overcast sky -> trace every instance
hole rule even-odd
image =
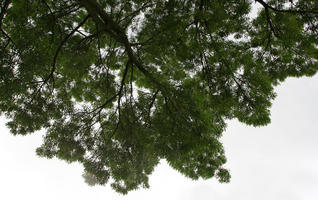
[[[193,181],[173,170],[163,161],[155,170],[150,179],[150,189],[142,189],[132,192],[125,196],[117,195],[109,186],[99,187],[90,187],[85,184],[81,176],[83,167],[77,164],[69,164],[55,159],[49,160],[37,157],[34,149],[41,144],[42,137],[41,132],[26,136],[12,136],[4,125],[4,117],[0,121],[0,199],[7,200],[18,200],[22,199],[43,200],[71,199],[82,200],[92,199],[97,200],[160,200],[164,199],[179,200],[208,199],[219,200],[286,200],[316,200],[318,195],[318,136],[317,132],[318,116],[318,76],[308,78],[291,78],[276,88],[278,95],[272,106],[272,124],[262,128],[248,127],[236,121],[231,121],[223,137],[226,153],[228,160],[227,167],[231,170],[232,178],[230,184],[221,184],[213,179],[202,181]]]

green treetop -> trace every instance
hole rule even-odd
[[[296,1],[274,0],[131,0],[0,0],[0,111],[11,120],[7,124],[13,134],[25,135],[42,129],[46,131],[42,146],[37,149],[37,154],[49,158],[55,157],[71,162],[83,163],[88,184],[106,184],[110,179],[111,185],[116,191],[124,194],[139,187],[148,187],[148,177],[161,159],[165,159],[175,169],[191,179],[216,177],[220,182],[228,182],[230,178],[229,172],[222,167],[226,161],[222,144],[219,140],[226,126],[225,121],[236,118],[246,124],[256,126],[265,125],[270,122],[270,107],[275,94],[272,88],[288,77],[313,76],[318,70],[318,0],[300,0]],[[257,4],[261,9],[254,18],[250,17],[251,8]]]

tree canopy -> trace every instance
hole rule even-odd
[[[246,124],[256,126],[267,125],[270,121],[270,105],[276,94],[272,88],[288,77],[313,76],[318,70],[318,0],[300,0],[296,1],[272,0],[119,0],[0,0],[0,112],[10,119],[7,125],[13,134],[25,135],[42,129],[46,131],[42,145],[37,150],[38,155],[49,158],[56,157],[63,160],[82,163],[85,170],[84,176],[89,184],[106,184],[109,180],[116,191],[124,194],[140,187],[149,187],[148,178],[161,159],[165,159],[175,169],[191,179],[216,177],[220,182],[228,182],[230,178],[229,171],[224,166],[226,159],[220,138],[226,127],[226,121],[235,118]],[[255,16],[251,16],[251,8],[256,5],[261,9]]]

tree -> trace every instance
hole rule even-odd
[[[166,159],[172,167],[192,179],[216,177],[220,182],[228,182],[230,178],[228,170],[223,168],[226,161],[222,144],[219,140],[226,126],[226,120],[237,118],[241,122],[255,126],[267,125],[270,121],[270,105],[275,96],[273,88],[288,77],[313,76],[318,70],[318,0],[283,1],[241,0],[234,1],[222,0],[79,0],[2,0],[0,18],[0,111],[12,120],[7,123],[13,135],[25,135],[42,129],[46,130],[42,146],[37,149],[37,155],[49,158],[55,157],[70,162],[78,162],[84,165],[86,181],[91,184],[106,184],[110,178],[116,191],[124,194],[141,186],[148,188],[148,177],[161,159]],[[254,19],[249,16],[254,3],[262,8]]]

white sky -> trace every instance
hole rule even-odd
[[[272,107],[272,124],[260,128],[248,127],[236,121],[231,121],[223,138],[228,162],[227,167],[231,170],[232,178],[230,184],[221,184],[213,179],[202,181],[192,181],[173,170],[164,162],[156,168],[150,179],[150,190],[142,189],[132,192],[125,196],[119,195],[112,191],[110,187],[90,187],[85,184],[81,176],[83,168],[77,164],[68,164],[57,159],[49,160],[37,157],[34,149],[41,144],[41,133],[25,136],[12,136],[4,125],[5,120],[1,117],[0,126],[0,199],[7,200],[18,200],[22,199],[43,200],[69,199],[84,200],[92,199],[97,200],[107,199],[116,200],[160,200],[164,199],[179,200],[209,199],[220,200],[299,200],[303,199],[310,200],[316,200],[318,195],[318,137],[317,133],[318,115],[318,76],[310,78],[289,79],[276,89],[278,95]]]

